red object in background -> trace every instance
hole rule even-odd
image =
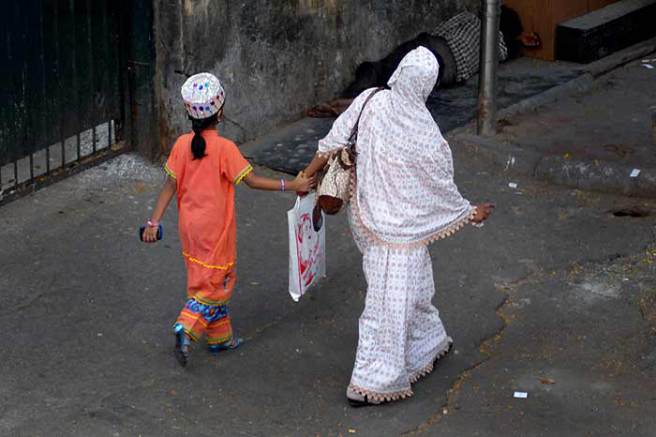
[[[555,36],[557,24],[607,6],[620,0],[505,0],[504,5],[516,11],[519,15],[525,32],[535,32],[541,37],[542,47],[533,49],[526,48],[522,49],[522,55],[551,61],[555,60]]]

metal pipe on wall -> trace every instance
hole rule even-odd
[[[479,135],[492,135],[496,133],[497,106],[497,73],[499,58],[498,54],[499,38],[499,27],[501,3],[500,0],[483,0],[481,38],[479,88],[478,115],[477,131]]]
[[[656,145],[656,105],[655,105],[651,107],[650,106],[651,118],[652,138],[653,144]]]

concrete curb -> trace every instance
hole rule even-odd
[[[613,70],[635,60],[639,59],[656,51],[656,38],[652,38],[613,54],[607,57],[592,63],[585,67],[585,70],[596,78],[608,73]]]
[[[483,137],[470,133],[463,133],[455,135],[460,147],[453,150],[455,154],[462,150],[469,154],[484,158],[484,159],[497,165],[510,175],[524,175],[535,176],[537,168],[543,156],[533,151],[522,149],[512,144],[499,142],[495,138]]]
[[[565,83],[549,89],[541,93],[523,100],[499,111],[498,116],[499,119],[512,117],[516,115],[534,110],[540,107],[554,102],[564,97],[584,93],[590,90],[594,86],[595,77],[589,73],[585,73],[580,76]]]
[[[596,79],[628,63],[636,60],[656,51],[656,38],[652,38],[611,55],[581,68],[581,75],[567,82],[549,89],[541,93],[525,99],[508,107],[499,110],[498,118],[507,118],[534,110],[565,97],[587,92],[592,88]],[[464,125],[448,131],[449,135],[459,135],[465,133],[471,133],[476,126],[476,121],[474,120]]]
[[[495,164],[500,167],[508,176],[517,175],[528,176],[554,184],[567,186],[584,190],[605,192],[638,197],[656,198],[656,168],[641,168],[638,177],[631,177],[634,167],[623,164],[604,161],[590,161],[567,159],[558,155],[545,156],[535,152],[522,149],[510,143],[501,143],[492,138],[486,138],[471,134],[459,134],[456,139],[460,142],[461,148],[455,149],[453,153],[457,153],[461,150],[470,155],[475,155]]]
[[[509,118],[524,113],[536,110],[540,107],[554,102],[568,96],[585,93],[593,87],[595,78],[591,73],[585,73],[576,78],[562,84],[549,89],[541,93],[525,99],[519,102],[498,111],[497,115],[498,119]],[[453,129],[447,132],[449,135],[458,136],[465,134],[471,134],[476,128],[476,119],[462,126]]]
[[[630,177],[634,167],[616,163],[601,161],[566,160],[559,156],[544,156],[534,170],[534,176],[538,179],[557,184],[578,188],[583,190],[607,192],[637,197],[645,197],[656,198],[656,168],[642,169],[637,177]]]
[[[635,169],[624,164],[604,161],[592,161],[574,160],[556,155],[545,156],[531,150],[525,150],[513,144],[501,141],[496,137],[482,137],[474,134],[476,121],[448,132],[449,136],[461,142],[466,153],[483,157],[503,168],[510,175],[526,175],[552,183],[586,190],[608,192],[639,197],[656,197],[656,169],[641,169],[639,177],[631,177],[631,172]],[[624,65],[656,51],[656,37],[590,64],[584,68],[581,76],[499,111],[498,118],[507,118],[534,110],[565,97],[585,93],[594,87],[596,79]]]

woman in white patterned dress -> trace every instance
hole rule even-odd
[[[485,204],[474,207],[461,196],[453,180],[453,163],[450,149],[425,105],[426,100],[438,79],[439,67],[436,58],[428,49],[421,47],[410,52],[402,61],[388,83],[390,89],[379,92],[364,105],[372,90],[364,91],[335,122],[329,134],[319,142],[319,151],[305,172],[310,177],[326,164],[327,157],[345,145],[361,112],[357,145],[356,183],[349,207],[349,219],[355,240],[363,256],[363,268],[368,286],[365,308],[359,322],[359,342],[351,382],[347,390],[348,401],[355,406],[375,404],[412,396],[411,384],[432,370],[435,360],[449,351],[452,341],[447,335],[436,308],[431,303],[435,291],[431,261],[427,246],[431,242],[452,234],[469,222],[481,223],[490,215],[493,205]]]

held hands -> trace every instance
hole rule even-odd
[[[476,212],[472,220],[472,222],[476,224],[480,224],[484,222],[492,213],[495,207],[495,205],[491,203],[483,203],[476,206]]]
[[[294,190],[300,195],[304,195],[316,187],[316,176],[307,177],[302,170],[297,176],[290,184],[290,190]]]

